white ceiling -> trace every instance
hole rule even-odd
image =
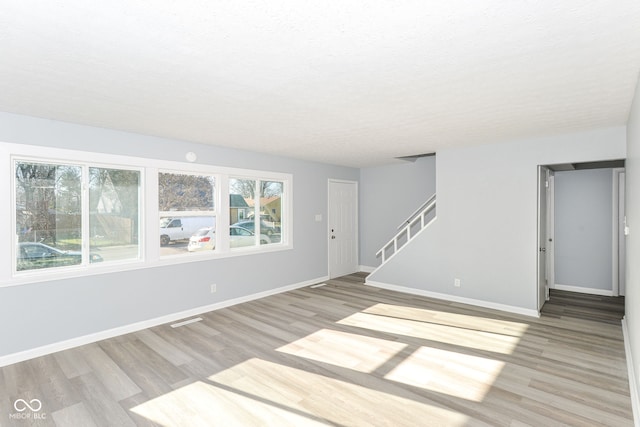
[[[392,162],[394,157],[433,152],[447,146],[476,144],[625,124],[640,69],[640,0],[508,0],[358,0],[289,1],[193,0],[0,0],[0,111],[8,112],[358,167]]]

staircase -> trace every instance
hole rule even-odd
[[[436,199],[435,193],[413,213],[399,226],[397,234],[376,253],[376,257],[381,259],[381,263],[378,268],[386,263],[390,259],[397,254],[399,250],[422,231],[435,219]]]

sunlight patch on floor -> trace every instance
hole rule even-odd
[[[449,351],[427,347],[421,347],[385,376],[386,379],[440,393],[478,402],[482,401],[503,369],[505,362]]]
[[[512,354],[520,340],[519,336],[472,329],[472,320],[467,320],[467,325],[465,326],[436,323],[424,320],[415,320],[394,316],[373,314],[362,312],[358,312],[339,321],[337,323],[366,329],[424,339],[459,346],[505,354]]]
[[[517,322],[495,319],[479,316],[473,316],[448,312],[439,310],[432,310],[407,306],[378,303],[364,310],[362,312],[378,315],[445,325],[475,330],[519,337],[523,336],[529,326],[529,324]]]
[[[371,373],[398,353],[408,346],[399,342],[328,329],[322,329],[305,337],[277,349],[279,351],[297,356],[362,372]]]
[[[218,425],[228,427],[243,427],[257,425],[292,426],[327,426],[326,422],[309,417],[281,406],[271,404],[267,401],[259,400],[245,394],[212,385],[202,381],[196,381],[193,383],[134,407],[131,411],[153,422],[167,427],[176,425],[209,427],[213,425]]]
[[[216,425],[228,427],[256,425],[286,427],[338,425],[415,425],[417,420],[424,425],[445,425],[453,427],[461,427],[469,423],[469,417],[438,405],[434,402],[418,401],[377,390],[370,384],[366,387],[326,372],[322,375],[260,359],[253,358],[211,376],[155,398],[132,408],[132,412],[162,426],[186,425],[191,426],[211,426],[214,419]],[[355,372],[356,379],[371,381],[369,376]],[[365,411],[361,408],[370,408],[371,402],[376,402],[376,412]],[[384,379],[377,385],[384,388]]]
[[[254,407],[256,402],[270,404],[276,408],[288,408],[300,415],[304,414],[324,420],[331,424],[348,425],[415,425],[417,420],[424,425],[464,426],[470,420],[467,416],[440,406],[434,402],[418,401],[377,390],[376,387],[387,387],[386,381],[381,379],[374,380],[369,376],[354,371],[351,379],[324,370],[323,375],[260,359],[254,358],[209,377],[211,382],[209,394],[220,393],[219,388],[234,390],[238,399],[226,394],[226,399],[252,413],[264,420],[263,416]],[[266,423],[260,425],[306,425],[303,423]],[[374,413],[361,410],[371,407],[371,402],[376,402],[376,409]],[[357,381],[365,381],[367,386],[358,385]],[[248,400],[242,397],[252,397]]]

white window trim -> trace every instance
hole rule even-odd
[[[0,223],[9,225],[0,229],[0,241],[5,242],[3,252],[11,255],[0,261],[0,287],[66,279],[185,263],[240,256],[256,255],[293,249],[292,201],[293,175],[288,173],[262,171],[183,162],[134,157],[40,146],[0,142],[0,158],[7,168],[4,182],[9,184],[0,187],[0,200],[10,200],[0,212]],[[140,170],[140,204],[139,208],[140,222],[139,259],[89,264],[59,269],[46,269],[15,272],[15,205],[14,160],[56,164],[77,164],[83,167],[117,168]],[[217,226],[227,227],[229,223],[229,202],[228,177],[239,177],[267,181],[283,182],[282,211],[282,242],[230,250],[228,233],[216,233],[216,245],[219,249],[210,252],[190,253],[168,256],[160,256],[160,238],[158,230],[159,211],[158,206],[158,173],[168,171],[178,173],[216,175],[216,204]]]

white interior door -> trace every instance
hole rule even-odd
[[[329,212],[328,216],[329,258],[329,277],[334,278],[353,273],[358,271],[358,248],[357,241],[358,235],[357,182],[348,181],[329,180]]]
[[[546,248],[547,244],[548,194],[547,190],[548,182],[548,168],[543,166],[538,166],[538,217],[537,264],[538,268],[537,273],[538,288],[537,297],[537,306],[539,312],[546,301],[547,289],[547,259]]]

